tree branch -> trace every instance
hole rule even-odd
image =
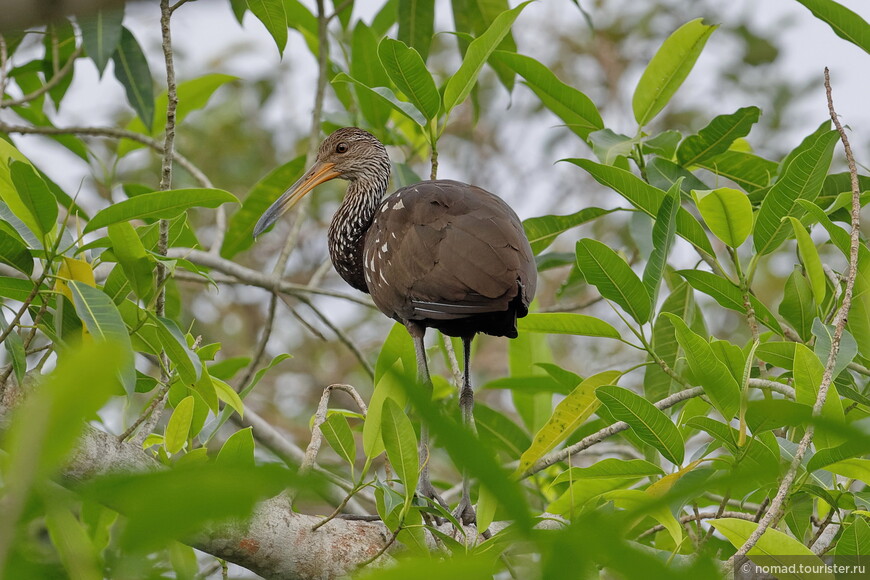
[[[168,252],[168,258],[185,258],[198,265],[207,267],[234,278],[230,279],[214,278],[218,282],[235,284],[240,283],[265,289],[271,291],[276,291],[296,297],[311,294],[317,294],[346,300],[371,308],[375,308],[371,302],[346,293],[291,283],[286,281],[257,271],[205,251],[183,248],[171,248]],[[181,279],[203,282],[201,277],[191,278],[181,275]]]
[[[75,50],[63,67],[58,70],[46,83],[39,88],[19,98],[0,101],[0,108],[5,108],[23,105],[43,95],[59,84],[71,71],[74,66],[76,59],[83,53],[83,46],[79,45]]]
[[[159,153],[163,153],[164,147],[163,143],[146,135],[127,130],[110,127],[84,127],[80,126],[60,127],[37,127],[18,125],[12,125],[0,122],[0,132],[12,134],[53,135],[66,135],[70,134],[111,138],[118,139],[128,139],[142,144]],[[173,149],[172,154],[174,160],[183,168],[199,183],[204,187],[209,188],[214,187],[209,178],[188,159]]]
[[[856,163],[845,131],[834,108],[829,73],[825,67],[825,87],[830,116],[841,138],[850,172],[852,195],[849,268],[841,306],[836,315],[834,334],[831,340],[831,348],[813,409],[813,416],[819,417],[833,379],[833,373],[852,300],[857,273],[860,239],[860,192]],[[778,522],[784,502],[788,496],[802,460],[812,441],[815,427],[810,423],[801,439],[790,466],[783,479],[766,514],[759,522],[758,526],[746,541],[728,561],[728,565],[733,567],[735,560],[747,554],[756,544],[767,529]]]

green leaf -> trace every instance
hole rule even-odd
[[[105,293],[77,280],[70,280],[68,284],[78,316],[84,323],[89,333],[96,339],[107,342],[116,342],[130,348],[129,334],[122,318],[116,306]]]
[[[511,459],[518,459],[524,450],[528,449],[532,442],[526,431],[503,414],[483,404],[475,402],[474,409],[475,422],[481,440],[490,447],[504,450]]]
[[[870,53],[870,26],[859,14],[832,0],[796,0],[806,7],[819,19],[827,23],[837,35],[861,48],[866,52]]]
[[[459,68],[448,80],[444,90],[443,101],[443,109],[446,116],[459,104],[465,100],[476,83],[479,74],[485,63],[503,40],[510,32],[511,26],[524,8],[528,5],[528,1],[520,4],[514,8],[503,12],[497,16],[487,30],[470,43]]]
[[[10,175],[15,191],[0,195],[16,216],[24,222],[33,233],[45,243],[45,236],[54,230],[58,214],[57,201],[46,184],[34,168],[29,163],[13,160],[10,166]]]
[[[701,161],[717,155],[726,152],[735,140],[747,135],[760,116],[760,109],[753,106],[741,108],[734,113],[727,115],[720,115],[716,117],[696,135],[689,136],[680,145],[676,153],[677,159],[682,166],[691,167]]]
[[[663,475],[663,470],[658,466],[644,460],[636,459],[623,460],[625,459],[608,458],[586,467],[573,467],[563,472],[556,477],[551,485],[582,479],[586,480],[623,478],[639,478]]]
[[[817,304],[821,304],[824,300],[826,293],[826,278],[818,251],[809,234],[805,228],[797,218],[789,216],[789,220],[792,225],[798,247],[798,251],[810,282],[814,300]]]
[[[212,73],[178,83],[176,90],[178,101],[176,109],[176,128],[182,123],[189,113],[205,107],[216,90],[225,84],[239,78],[235,76],[217,73]],[[155,100],[155,112],[152,126],[146,126],[138,117],[131,120],[125,128],[130,131],[155,136],[162,134],[165,128],[168,94],[164,90]],[[118,156],[121,157],[134,150],[145,147],[143,143],[123,138],[118,145]]]
[[[577,265],[589,284],[594,285],[604,297],[617,303],[641,325],[649,320],[651,311],[650,298],[643,284],[627,263],[607,245],[592,239],[586,238],[578,241],[576,247]]]
[[[292,184],[300,178],[305,169],[305,156],[303,155],[273,170],[254,185],[242,202],[240,209],[230,218],[226,234],[221,249],[221,256],[231,260],[236,254],[249,248],[253,243],[253,229],[258,219],[273,202]]]
[[[597,389],[596,395],[616,419],[626,422],[637,436],[644,442],[652,446],[662,454],[667,460],[676,465],[681,464],[684,458],[685,447],[682,437],[678,429],[663,412],[656,408],[653,404],[627,389],[613,386],[602,386]]]
[[[473,38],[482,35],[498,16],[510,8],[509,0],[451,0],[453,19],[459,48],[460,56],[464,57]],[[512,93],[515,82],[515,73],[505,65],[490,58],[489,63],[508,93]],[[498,45],[498,50],[510,53],[515,53],[518,47],[510,31]]]
[[[237,465],[250,467],[254,467],[255,463],[255,459],[254,455],[255,447],[254,439],[252,431],[252,426],[239,430],[234,433],[225,441],[220,450],[216,459],[217,465]]]
[[[401,380],[415,381],[416,366],[414,344],[404,325],[396,322],[391,330],[379,354],[375,367],[374,388],[363,428],[363,449],[367,459],[371,461],[384,450],[382,435],[382,409],[386,400],[391,399],[400,407],[405,405],[407,399],[402,388]]]
[[[198,464],[177,467],[173,469],[146,473],[109,475],[89,481],[76,489],[80,494],[110,507],[125,516],[125,524],[118,537],[121,549],[142,553],[165,548],[166,539],[190,538],[205,526],[222,521],[243,521],[249,516],[256,503],[285,491],[289,487],[298,487],[303,483],[288,470],[275,464],[251,466],[236,465]]]
[[[412,104],[399,99],[392,90],[386,87],[371,87],[364,83],[340,71],[332,80],[331,83],[336,83],[347,82],[351,83],[377,100],[378,99],[406,117],[413,122],[422,127],[427,126],[427,120],[419,110]]]
[[[655,217],[667,192],[650,185],[628,171],[611,166],[602,165],[586,159],[563,159],[580,167],[588,172],[600,183],[612,189],[621,195],[633,205],[651,217]],[[686,209],[680,208],[676,220],[677,233],[692,244],[711,255],[713,250],[706,233],[696,219]]]
[[[783,298],[778,309],[779,314],[789,323],[804,341],[809,339],[813,322],[816,317],[816,306],[813,299],[811,288],[797,265],[786,281],[783,292]]]
[[[60,17],[47,25],[42,43],[45,49],[45,56],[41,63],[41,68],[45,79],[50,78],[73,58],[76,48],[76,34],[71,21]],[[67,74],[49,89],[48,93],[55,105],[56,109],[60,108],[62,99],[72,82],[73,74]]]
[[[680,186],[683,179],[679,179],[670,189],[664,199],[657,213],[652,233],[653,249],[643,273],[642,280],[650,299],[650,303],[653,309],[657,305],[659,289],[671,247],[674,241],[676,233],[676,218],[680,203]]]
[[[279,55],[283,53],[285,48],[288,36],[288,21],[283,0],[246,0],[248,7],[251,11],[263,24],[276,43]]]
[[[740,398],[740,387],[724,363],[717,358],[707,340],[698,335],[689,328],[683,320],[670,313],[664,313],[671,321],[674,326],[676,337],[683,350],[695,381],[704,389],[713,404],[726,421],[734,417],[738,410]]]
[[[114,9],[99,10],[94,14],[81,17],[77,19],[81,32],[83,44],[87,54],[93,61],[101,77],[108,62],[121,40],[123,15],[123,10],[120,6]]]
[[[498,50],[492,56],[494,62],[503,64],[525,79],[527,85],[538,97],[543,105],[563,121],[569,129],[585,140],[590,133],[605,128],[599,112],[594,103],[583,93],[561,81],[549,68],[533,58],[512,52]]]
[[[695,176],[692,172],[669,160],[659,157],[654,157],[646,163],[646,178],[649,184],[664,191],[669,189],[682,178],[681,189],[682,193],[689,194],[694,189],[710,189],[707,185]]]
[[[156,327],[158,340],[169,358],[175,364],[179,375],[186,384],[191,385],[199,380],[202,370],[201,362],[196,352],[189,348],[183,334],[174,321],[163,317],[156,317],[157,323]]]
[[[816,338],[813,348],[815,353],[819,360],[826,363],[830,354],[832,346],[834,334],[834,326],[824,324],[816,317],[812,322],[811,332]],[[833,376],[836,377],[850,364],[858,353],[858,346],[854,338],[845,328],[840,339],[839,348],[834,366]]]
[[[122,27],[121,38],[113,57],[115,75],[124,87],[129,102],[146,127],[150,127],[154,117],[154,104],[153,81],[147,61],[141,48],[133,35],[126,27]]]
[[[150,300],[155,290],[155,282],[153,274],[154,263],[148,256],[139,235],[129,222],[118,222],[108,226],[107,230],[108,236],[112,244],[112,251],[122,268],[136,296],[146,302]]]
[[[855,518],[853,523],[844,527],[835,548],[834,553],[836,556],[847,555],[862,555],[870,554],[870,527],[864,518]]]
[[[815,406],[819,388],[824,372],[824,366],[819,360],[815,353],[803,344],[797,344],[795,348],[793,374],[796,397],[796,402],[813,407]],[[845,417],[843,407],[835,386],[832,381],[829,387],[825,402],[820,415],[835,424],[841,425],[845,423]],[[841,437],[822,429],[817,429],[814,440],[817,449],[823,449],[839,445],[844,442]]]
[[[536,434],[529,448],[522,454],[517,470],[517,474],[522,474],[539,460],[572,434],[576,429],[592,415],[601,403],[596,396],[596,390],[603,385],[613,385],[622,374],[618,371],[606,371],[587,378],[581,383],[564,399],[557,405],[552,415],[545,424]]]
[[[212,377],[212,383],[215,389],[217,396],[221,400],[234,410],[241,416],[244,416],[244,405],[239,395],[232,387],[222,380]]]
[[[4,347],[8,351],[15,377],[20,385],[24,379],[27,369],[26,355],[23,340],[17,331],[12,330],[3,341]],[[4,316],[0,316],[0,332],[5,332],[9,325]]]
[[[230,193],[219,189],[196,188],[160,191],[140,195],[114,204],[98,212],[84,228],[85,234],[113,223],[137,219],[168,219],[176,217],[188,209],[194,207],[214,208],[225,203],[231,202],[238,203],[237,198]]]
[[[648,124],[665,106],[689,74],[710,36],[717,26],[705,26],[700,18],[686,23],[675,31],[662,45],[647,66],[638,83],[632,99],[632,106],[636,122],[642,127]]]
[[[388,75],[399,89],[424,116],[427,120],[431,120],[438,116],[440,105],[440,97],[433,79],[419,53],[415,49],[410,48],[401,41],[385,37],[378,46],[378,55]]]
[[[349,71],[351,76],[367,87],[388,86],[390,82],[389,77],[378,59],[372,58],[371,55],[376,54],[378,45],[378,36],[360,19],[353,30],[351,58]],[[373,95],[371,91],[357,85],[355,92],[360,111],[372,127],[381,127],[385,126],[390,116],[391,108],[380,96]]]
[[[652,351],[672,369],[677,369],[677,362],[680,357],[680,348],[676,338],[673,325],[667,317],[659,315],[655,321],[652,334]],[[691,287],[685,282],[680,282],[662,304],[660,312],[672,312],[691,326],[694,326],[694,320],[697,309]],[[648,400],[657,401],[665,397],[671,393],[673,379],[656,364],[649,364],[646,369],[644,377],[644,395]]]
[[[768,186],[772,177],[776,175],[777,167],[776,163],[753,154],[741,151],[730,150],[710,158],[706,158],[696,162],[697,166],[708,170],[715,174],[733,181],[745,190],[751,192],[762,189]]]
[[[743,192],[729,188],[719,188],[714,190],[700,191],[692,191],[696,197],[698,209],[713,234],[729,247],[737,249],[746,239],[752,230],[753,220],[752,205],[748,198]]]
[[[67,572],[72,572],[71,577],[83,580],[98,580],[104,577],[101,560],[85,526],[68,507],[62,506],[57,500],[53,499],[47,502],[47,509],[44,513],[44,523],[51,541],[63,565]]]
[[[164,444],[167,452],[171,454],[175,454],[181,451],[184,447],[187,441],[190,430],[194,409],[195,401],[193,396],[187,396],[178,403],[172,413],[165,429]]]
[[[865,483],[870,482],[870,460],[861,458],[850,458],[830,464],[825,467],[826,470],[836,474],[847,478],[859,480]]]
[[[435,0],[406,0],[398,3],[398,31],[397,36],[398,40],[417,51],[425,63],[427,59],[434,29]]]
[[[33,257],[27,247],[17,238],[0,229],[0,261],[22,272],[28,276],[32,275],[33,269]]]
[[[606,210],[595,207],[590,207],[568,215],[548,215],[530,218],[523,221],[524,230],[535,255],[539,254],[553,243],[560,234],[572,228],[596,219],[601,216],[611,213],[616,210]]]
[[[325,422],[321,424],[321,432],[335,452],[352,466],[353,466],[356,459],[356,447],[354,437],[346,418],[342,414],[334,413],[329,416]]]
[[[639,142],[638,138],[633,138],[625,135],[616,133],[609,129],[604,129],[588,134],[588,140],[592,147],[593,152],[598,159],[606,165],[624,165],[627,158]]]
[[[798,540],[773,528],[767,528],[754,547],[749,550],[748,554],[756,564],[768,566],[781,566],[787,571],[796,559],[792,556],[801,556],[802,565],[811,566],[819,570],[827,568],[824,562],[815,555],[811,549],[805,546]],[[740,548],[758,527],[757,522],[733,518],[721,518],[709,520],[714,528],[724,536],[735,548]],[[806,577],[802,575],[783,574],[778,576],[783,580],[799,580]],[[833,574],[820,574],[820,578],[833,578]]]
[[[758,212],[753,233],[755,250],[762,255],[767,254],[775,250],[787,237],[792,228],[782,221],[789,216],[800,218],[805,212],[797,201],[801,200],[814,201],[819,194],[832,161],[833,150],[838,138],[837,131],[828,131],[816,139],[812,146],[795,156],[785,168],[782,175],[766,195]]]
[[[742,291],[735,285],[729,281],[711,272],[700,270],[681,270],[676,273],[681,276],[695,289],[712,297],[723,307],[745,314]],[[754,296],[750,296],[750,301],[759,322],[781,335],[783,332],[781,327],[767,307]]]
[[[532,313],[517,321],[519,331],[540,332],[551,334],[567,334],[583,336],[590,336],[619,339],[619,332],[607,322],[593,316],[571,313]]]
[[[382,425],[382,436],[387,456],[398,477],[404,486],[406,501],[414,496],[419,476],[419,462],[416,436],[410,420],[403,410],[391,399],[387,399],[383,404],[381,421]]]
[[[41,479],[51,476],[63,464],[66,457],[77,446],[86,422],[95,417],[97,412],[117,390],[119,365],[122,358],[122,349],[116,344],[102,342],[86,344],[63,350],[59,355],[57,367],[10,413],[10,423],[3,436],[4,464],[4,497],[7,501],[25,504],[30,493]],[[14,538],[17,521],[5,515],[0,520],[0,532]]]

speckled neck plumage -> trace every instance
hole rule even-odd
[[[350,181],[345,198],[333,217],[328,230],[328,245],[331,260],[336,270],[343,279],[353,287],[364,292],[369,292],[365,279],[363,253],[365,237],[388,186],[390,171],[389,159],[384,151],[384,159],[376,165],[378,170],[364,173]]]

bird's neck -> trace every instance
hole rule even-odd
[[[387,180],[375,182],[351,181],[344,199],[332,219],[328,233],[328,243],[331,260],[336,270],[345,281],[355,288],[368,293],[364,270],[363,251],[365,236],[370,226],[387,187]]]

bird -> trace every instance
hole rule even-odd
[[[429,327],[463,341],[464,370],[459,399],[463,423],[473,430],[473,391],[470,378],[471,342],[477,333],[517,338],[517,319],[526,315],[536,290],[537,272],[533,253],[518,215],[501,198],[477,186],[450,180],[426,180],[401,188],[385,198],[392,168],[386,148],[372,133],[356,127],[345,127],[332,132],[320,145],[314,164],[263,213],[253,231],[255,239],[317,186],[336,177],[349,182],[346,193],[328,227],[328,253],[337,272],[351,287],[369,294],[379,311],[404,325],[414,341],[418,382],[431,393],[431,385],[423,335]],[[421,470],[417,492],[423,496],[441,501],[430,481],[428,469],[428,427],[422,423],[419,448]],[[474,521],[468,476],[463,472],[463,494],[455,512],[466,524]]]

